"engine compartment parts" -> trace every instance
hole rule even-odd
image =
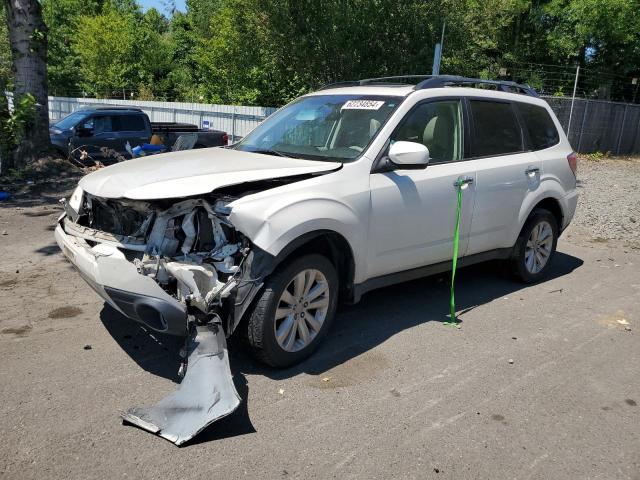
[[[139,201],[123,199],[105,199],[93,196],[79,189],[75,194],[74,203],[65,203],[65,213],[59,220],[55,235],[62,250],[96,292],[121,313],[155,331],[186,336],[185,360],[181,368],[184,377],[177,390],[153,406],[133,408],[123,415],[124,421],[159,435],[179,445],[189,440],[214,421],[231,413],[238,407],[240,400],[233,383],[226,345],[226,336],[230,335],[261,284],[262,274],[256,272],[256,264],[264,265],[264,259],[254,263],[255,255],[260,253],[227,219],[229,198],[217,197],[183,200],[176,203]]]
[[[191,439],[213,422],[233,412],[240,405],[240,398],[235,388],[230,369],[225,335],[219,318],[204,325],[194,326],[189,337],[187,348],[188,354],[186,374],[177,390],[151,407],[135,407],[122,415],[123,421],[137,426],[152,433],[156,434],[180,446]]]
[[[227,221],[229,198],[190,199],[171,204],[167,202],[151,202],[120,199],[104,199],[80,192],[83,201],[66,205],[67,215],[61,222],[65,233],[74,238],[84,240],[92,255],[118,257],[134,267],[138,275],[151,279],[167,294],[183,305],[186,311],[210,316],[224,307],[226,317],[231,308],[223,302],[231,296],[243,273],[241,267],[249,251],[249,242]],[[115,284],[106,285],[110,290],[113,301],[125,315],[141,320],[154,330],[163,331],[163,315],[140,315],[135,307],[141,300],[124,298],[131,285],[119,285]],[[153,301],[145,300],[143,309],[147,314]],[[145,321],[146,317],[154,317],[153,323]],[[186,333],[186,316],[183,329]]]

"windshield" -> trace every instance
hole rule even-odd
[[[83,120],[89,113],[83,112],[74,112],[64,118],[55,124],[53,126],[62,130],[66,130],[71,128],[75,126]]]
[[[233,147],[238,150],[309,159],[348,162],[356,159],[369,144],[403,98],[371,95],[321,95],[301,98],[275,113]]]

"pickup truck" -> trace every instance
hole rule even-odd
[[[105,148],[116,152],[126,158],[130,157],[126,149],[127,142],[132,147],[150,142],[152,135],[158,135],[168,151],[181,134],[197,133],[198,137],[194,148],[204,148],[228,145],[228,133],[215,130],[200,130],[196,125],[169,122],[153,123],[141,109],[117,107],[90,107],[77,110],[50,126],[49,132],[52,144],[64,157],[75,151],[74,157],[78,159],[80,150],[86,151],[90,158],[105,161]]]

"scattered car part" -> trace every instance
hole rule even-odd
[[[163,399],[152,407],[135,407],[122,415],[123,420],[164,438],[178,445],[184,444],[213,422],[233,412],[240,405],[240,398],[235,388],[230,369],[225,335],[220,318],[216,318],[205,325],[194,325],[187,346],[188,356],[186,374],[176,391]]]

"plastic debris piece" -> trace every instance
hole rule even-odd
[[[280,395],[284,395],[284,389],[280,388],[278,391],[278,392]]]
[[[330,377],[325,377],[323,378],[322,379],[323,382],[328,382],[330,381]]]
[[[240,405],[240,399],[234,386],[229,364],[225,334],[219,321],[194,328],[189,338],[188,368],[184,377],[177,390],[163,399],[152,407],[135,407],[122,415],[124,421],[156,434],[178,445],[182,444],[191,439],[213,422],[230,414]]]
[[[92,346],[88,344],[87,344],[83,347],[85,351],[86,350],[91,350],[92,348]]]
[[[509,359],[508,362],[510,364],[514,364],[514,360],[513,359]]]
[[[0,191],[0,201],[8,200],[10,197],[11,196],[9,192],[4,191]]]

